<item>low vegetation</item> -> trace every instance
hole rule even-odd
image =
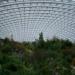
[[[0,40],[0,75],[75,75],[75,43],[70,42],[72,41],[59,39],[58,38],[54,38],[51,40],[44,41],[43,36],[43,35],[41,32],[39,35],[39,39],[33,42],[24,42],[20,43],[12,40],[7,39],[9,38],[1,39]]]

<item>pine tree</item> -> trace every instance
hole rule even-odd
[[[44,40],[42,31],[39,35],[39,40],[38,44],[39,42],[39,47],[42,48],[44,47]]]

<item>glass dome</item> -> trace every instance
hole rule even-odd
[[[39,34],[39,33],[43,32],[44,38],[45,39],[50,39],[54,37],[55,36],[59,38],[68,39],[72,40],[73,42],[75,39],[75,0],[0,0],[0,36],[1,38],[5,38],[6,37],[11,38],[11,34],[12,35],[14,40],[19,41],[33,41],[38,38]]]

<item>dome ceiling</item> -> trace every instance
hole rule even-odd
[[[18,41],[33,41],[38,38],[40,32],[43,32],[45,40],[46,39],[50,39],[54,36],[56,36],[60,38],[66,39],[67,38],[71,40],[75,40],[75,2],[74,2],[75,0],[0,0],[0,37],[4,38],[7,37],[11,38],[11,35],[14,37],[12,38]]]

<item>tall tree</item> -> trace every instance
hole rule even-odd
[[[39,41],[42,42],[44,41],[43,35],[42,31],[39,35]]]
[[[40,48],[44,46],[44,40],[42,31],[39,35],[39,43],[38,41],[39,45]]]

